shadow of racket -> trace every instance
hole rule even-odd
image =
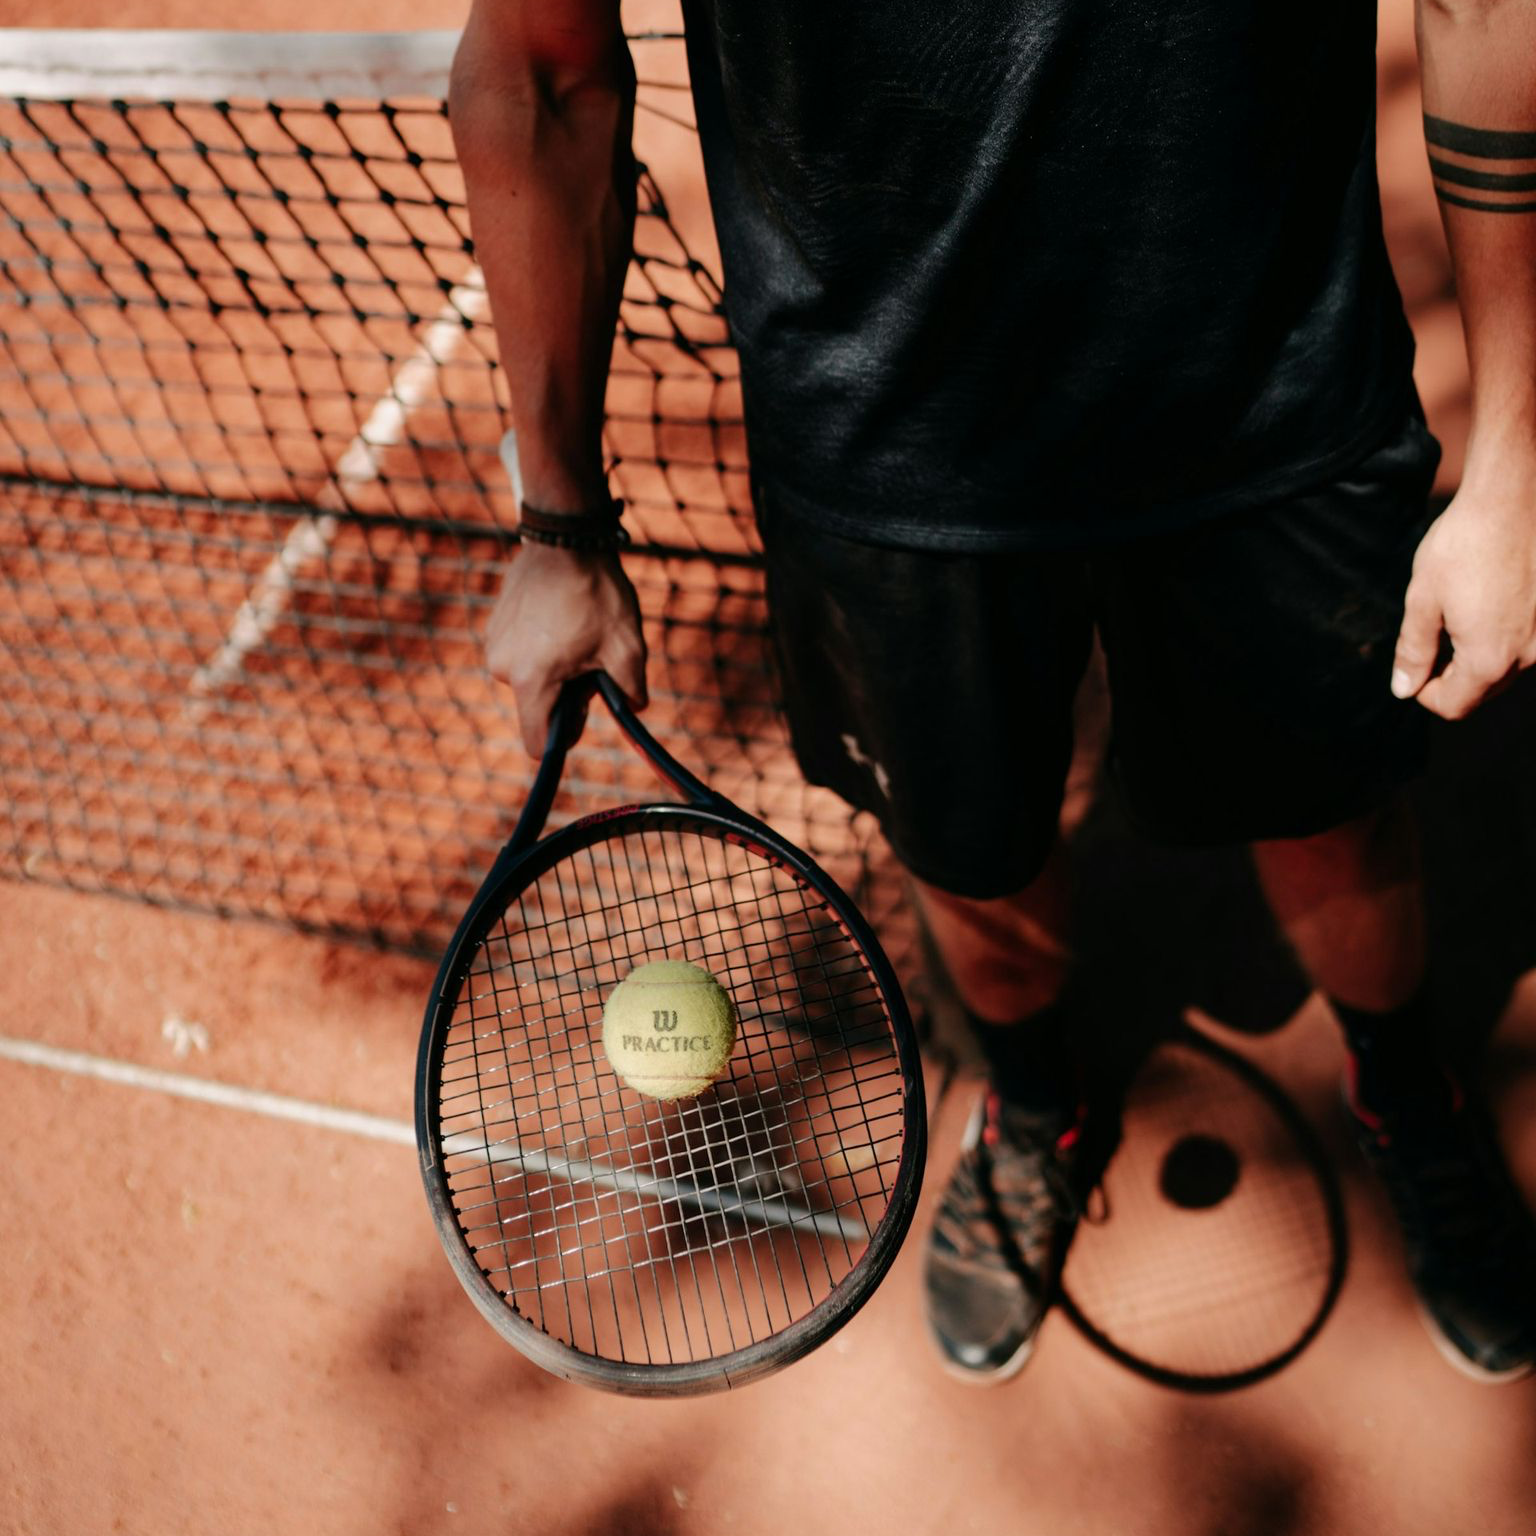
[[[1151,1049],[1131,1083],[1124,1102],[1122,1142],[1102,1181],[1107,1216],[1080,1226],[1063,1273],[1061,1306],[1082,1334],[1110,1357],[1148,1380],[1179,1390],[1207,1393],[1238,1389],[1272,1376],[1298,1357],[1320,1332],[1337,1300],[1347,1269],[1347,1227],[1337,1178],[1315,1131],[1280,1088],[1246,1058],[1184,1023]]]

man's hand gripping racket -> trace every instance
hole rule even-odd
[[[669,1396],[736,1386],[789,1364],[829,1337],[870,1295],[892,1262],[915,1210],[925,1153],[925,1110],[917,1045],[895,977],[870,928],[840,889],[804,853],[706,787],[657,744],[604,673],[565,685],[527,806],[445,953],[425,1018],[418,1062],[416,1120],[424,1181],[443,1245],[473,1301],[503,1336],[556,1375],[623,1392]],[[540,838],[593,692],[681,802],[636,803],[585,817]]]

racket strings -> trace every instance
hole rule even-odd
[[[462,988],[445,1046],[440,1107],[445,1169],[462,1230],[484,1272],[511,1306],[551,1336],[604,1359],[653,1364],[707,1360],[778,1334],[820,1304],[855,1267],[891,1198],[904,1137],[904,1088],[887,1005],[855,943],[812,888],[756,848],[671,818],[591,842],[552,866],[518,895],[487,933]],[[739,1039],[725,1075],[696,1099],[666,1104],[637,1094],[614,1075],[601,1046],[602,1005],[633,966],[662,958],[689,960],[713,973],[737,1003]]]
[[[666,874],[672,889],[684,891],[702,919],[699,925],[701,932],[718,931],[718,923],[709,920],[718,915],[718,906],[701,908],[695,883],[682,878],[674,860],[668,857]],[[789,1285],[778,1261],[779,1255],[776,1249],[770,1252],[775,1261],[775,1276],[780,1296],[786,1306],[790,1305]],[[659,887],[660,877],[652,859],[653,847],[644,844],[643,849],[646,855],[646,873],[653,883],[653,889]],[[772,1153],[772,1143],[767,1148],[774,1167],[775,1181],[781,1186],[787,1182]],[[731,1180],[736,1186],[735,1192],[740,1196],[739,1166],[733,1159],[729,1164]],[[719,1138],[706,1138],[705,1150],[709,1163],[714,1164],[713,1147]],[[745,892],[737,890],[726,893],[738,905],[733,909],[739,913]],[[726,1182],[720,1178],[718,1168],[714,1168],[712,1181],[717,1189]],[[802,1258],[800,1279],[808,1288],[810,1281]],[[760,1272],[757,1278],[760,1286],[764,1281]],[[647,1147],[649,1151],[650,1138],[648,1126]],[[717,1272],[716,1279],[718,1288],[721,1278]],[[707,885],[700,885],[698,889],[707,889]],[[670,855],[670,845],[664,845]],[[707,1228],[704,1237],[709,1240]]]

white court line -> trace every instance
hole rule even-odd
[[[0,1058],[208,1103],[404,1145],[415,1146],[414,1127],[405,1122],[180,1073],[166,1071],[14,1037],[0,1036]]]
[[[15,1037],[0,1036],[0,1058],[122,1085],[416,1148],[415,1128],[407,1122],[58,1047]],[[442,1147],[444,1156],[476,1156],[491,1165],[511,1165],[523,1173],[547,1174],[691,1205],[697,1209],[738,1216],[857,1241],[869,1237],[861,1222],[829,1212],[819,1212],[785,1198],[754,1198],[635,1170],[558,1157],[502,1139],[488,1147],[483,1136],[462,1133],[448,1138]]]
[[[313,32],[286,34],[189,30],[7,29],[0,64],[0,96],[38,100],[127,99],[158,101],[226,101],[232,98],[322,100],[353,98],[368,102],[413,96],[442,102],[459,33],[454,30],[358,34]]]
[[[337,461],[331,479],[316,499],[316,507],[338,509],[346,505],[341,487],[367,485],[381,478],[383,454],[402,443],[410,414],[425,401],[440,367],[448,363],[464,337],[464,320],[477,321],[487,310],[487,297],[480,268],[472,267],[464,282],[456,286],[415,349],[392,376],[388,392],[379,398],[360,430]],[[185,712],[190,719],[202,718],[211,696],[239,677],[250,654],[263,645],[286,611],[304,567],[325,556],[340,526],[336,517],[325,511],[300,517],[236,614],[219,652],[195,671]]]

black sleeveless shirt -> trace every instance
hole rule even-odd
[[[740,355],[749,455],[778,502],[837,531],[883,543],[956,549],[1074,546],[1166,528],[1313,485],[1362,457],[1392,429],[1408,398],[1414,346],[1382,239],[1374,154],[1376,0],[683,0],[691,81],[724,268],[727,316]]]

